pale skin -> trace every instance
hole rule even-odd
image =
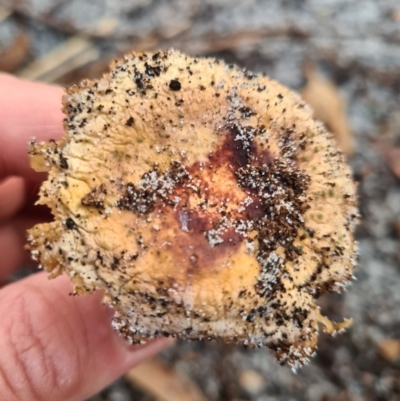
[[[101,294],[77,297],[68,296],[73,286],[65,275],[49,281],[43,272],[0,288],[0,395],[9,401],[29,400],[34,401],[81,401],[96,393],[132,367],[158,352],[171,342],[167,339],[157,339],[143,346],[130,346],[113,331],[110,324],[112,311],[101,303]],[[62,88],[24,81],[11,76],[0,74],[0,282],[6,283],[11,273],[30,259],[24,248],[27,229],[49,217],[33,204],[39,187],[44,176],[35,172],[30,168],[27,151],[28,142],[33,136],[38,140],[58,139],[63,135],[61,106]]]

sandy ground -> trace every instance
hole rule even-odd
[[[356,144],[356,150],[350,161],[359,189],[362,220],[357,232],[360,250],[360,262],[356,273],[357,279],[345,295],[328,295],[320,301],[324,312],[332,317],[350,316],[355,320],[350,330],[335,338],[321,335],[318,354],[311,364],[294,375],[288,368],[278,366],[267,350],[251,350],[218,344],[179,342],[162,356],[171,365],[184,372],[196,382],[210,400],[255,400],[259,401],[288,400],[328,401],[364,400],[400,400],[400,358],[391,360],[380,355],[379,346],[386,339],[400,339],[400,182],[388,167],[387,151],[400,146],[400,4],[398,0],[368,0],[230,1],[226,0],[188,1],[78,1],[62,2],[54,9],[54,1],[31,0],[19,2],[19,12],[0,23],[0,49],[8,46],[22,28],[31,39],[30,59],[45,55],[77,32],[85,31],[95,36],[98,20],[105,18],[118,18],[119,24],[106,39],[93,39],[102,58],[128,46],[143,46],[143,41],[154,35],[153,46],[174,47],[194,54],[213,55],[256,71],[264,72],[295,90],[300,90],[304,83],[303,60],[312,60],[325,75],[335,83],[347,105],[347,114]],[[108,401],[149,400],[153,398],[121,379],[90,401]],[[90,66],[60,78],[58,82],[68,82],[99,71]],[[38,22],[47,12],[46,23]]]

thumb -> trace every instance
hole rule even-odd
[[[49,282],[45,274],[36,274],[0,290],[0,315],[2,319],[0,331],[0,392],[2,399],[10,401],[26,400],[35,401],[80,401],[93,395],[142,360],[155,354],[168,344],[168,340],[163,338],[150,342],[144,346],[129,346],[111,328],[111,311],[101,303],[101,294],[97,293],[89,296],[73,297],[68,295],[72,287],[67,277],[61,277]]]

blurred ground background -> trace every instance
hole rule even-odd
[[[321,300],[322,310],[332,318],[353,317],[354,322],[350,330],[336,338],[321,335],[318,354],[309,365],[295,375],[287,368],[278,366],[267,350],[250,350],[221,344],[179,342],[161,356],[167,368],[152,360],[139,371],[119,380],[89,401],[164,400],[181,386],[182,395],[175,394],[175,400],[250,400],[254,401],[293,400],[325,401],[400,400],[400,0],[241,0],[91,0],[0,0],[0,69],[26,78],[67,85],[85,78],[97,77],[106,70],[111,59],[133,49],[147,51],[173,47],[194,55],[215,56],[255,71],[265,73],[295,90],[303,92],[321,118],[336,134],[343,149],[348,155],[359,189],[362,220],[357,232],[360,250],[360,264],[356,273],[357,279],[345,295],[328,295]],[[164,378],[169,384],[169,390],[159,384]],[[197,392],[189,390],[197,385]]]

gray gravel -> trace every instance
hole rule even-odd
[[[350,330],[334,339],[322,334],[317,357],[295,375],[287,368],[278,366],[267,350],[251,350],[219,344],[179,342],[163,354],[164,359],[193,378],[210,400],[250,400],[254,401],[293,400],[327,401],[366,400],[400,400],[400,362],[388,362],[379,355],[377,346],[384,338],[400,338],[400,233],[393,230],[394,222],[400,222],[400,181],[389,171],[383,152],[386,147],[400,146],[400,5],[399,0],[299,0],[295,1],[237,0],[222,0],[102,1],[59,1],[57,8],[48,0],[21,0],[19,8],[24,12],[23,23],[33,39],[33,56],[44,54],[61,42],[73,32],[92,32],[100,17],[118,17],[121,21],[112,37],[97,44],[115,50],[122,39],[131,36],[133,40],[186,21],[189,25],[185,31],[167,43],[192,53],[212,54],[257,71],[262,71],[297,91],[304,83],[302,64],[305,59],[313,60],[324,74],[335,82],[348,105],[347,113],[356,142],[356,152],[350,162],[359,187],[362,222],[357,230],[360,252],[360,264],[356,273],[357,279],[345,295],[329,295],[320,301],[324,311],[331,317],[351,316],[355,320]],[[106,401],[151,400],[148,396],[121,379],[90,401]],[[259,35],[258,39],[242,45],[213,50],[213,41],[239,32],[244,36],[250,31]],[[257,371],[261,376],[264,384],[260,390],[253,392],[238,380],[242,371]],[[0,44],[9,40],[9,28],[0,25]],[[44,14],[53,27],[36,21]]]

